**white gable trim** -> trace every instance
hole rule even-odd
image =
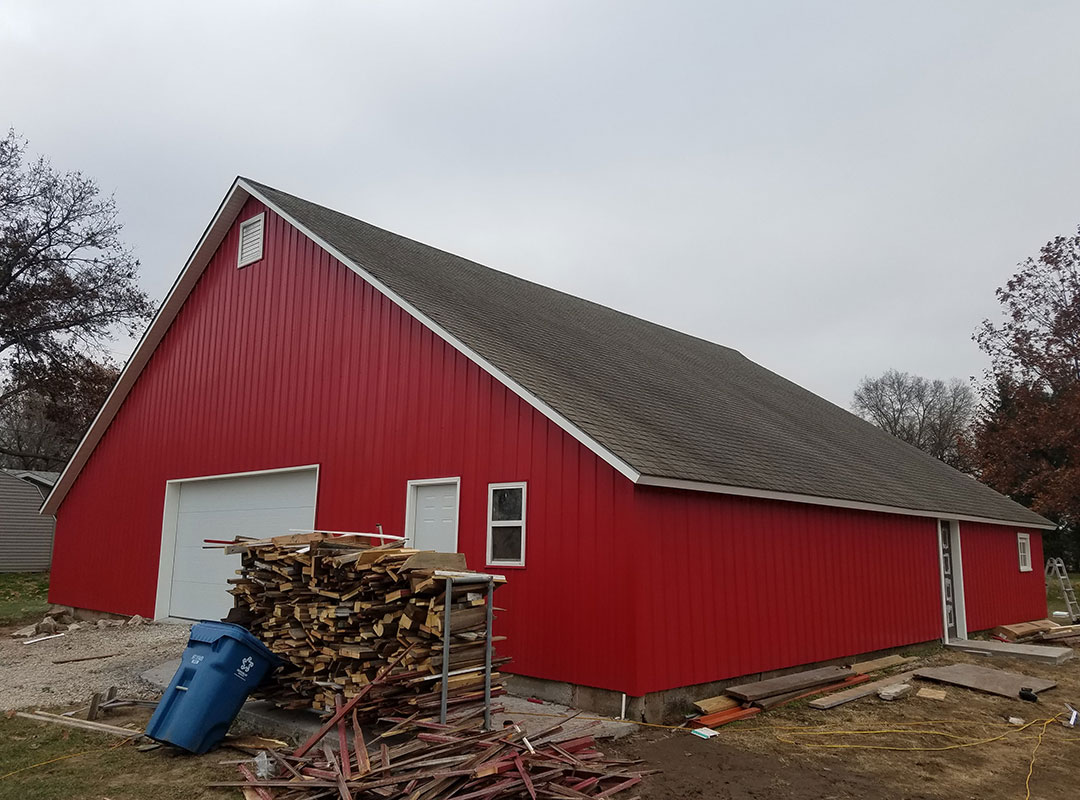
[[[43,505],[40,513],[54,515],[165,334],[249,197],[257,199],[396,304],[516,394],[632,482],[636,482],[640,473],[474,351],[387,287],[364,269],[282,210],[250,184],[237,178],[120,375],[115,385]]]
[[[817,496],[685,480],[642,475],[635,483],[642,485],[674,489],[714,493],[856,510],[939,519],[946,519],[1027,528],[1054,530],[1056,526],[1027,523],[974,516],[957,515],[950,512],[930,511]]]
[[[944,518],[1029,528],[1054,529],[1050,526],[971,516],[963,516],[814,496],[643,475],[402,298],[358,264],[293,218],[242,178],[237,178],[121,373],[116,384],[38,513],[54,515],[148,362],[250,196],[257,199],[441,338],[480,367],[633,483],[642,485],[752,497],[851,509],[933,518]]]
[[[223,239],[249,196],[240,186],[237,178],[217,211],[123,369],[116,383],[53,488],[39,513],[55,515],[58,508],[113,419],[139,376]]]
[[[281,217],[354,272],[397,305],[516,394],[615,469],[633,482],[637,482],[640,473],[507,375],[478,354],[376,278],[365,269],[278,207],[255,188],[241,179],[239,183],[246,191],[272,209]]]

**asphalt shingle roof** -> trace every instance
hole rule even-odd
[[[977,481],[759,365],[733,350],[480,265],[263,185],[248,181],[271,201],[643,475],[829,498],[931,512],[1041,525],[1049,521]]]

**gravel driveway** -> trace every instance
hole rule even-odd
[[[179,658],[187,642],[190,625],[169,623],[104,628],[88,627],[54,638],[27,645],[5,633],[0,638],[0,710],[85,704],[93,693],[117,686],[121,696],[155,699],[161,692],[138,677],[140,673],[167,660]],[[108,654],[117,654],[109,658],[63,664],[52,663],[56,660]]]

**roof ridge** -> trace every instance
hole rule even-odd
[[[242,176],[237,178],[263,191],[285,196],[353,223],[358,223],[370,229],[412,245],[421,247],[433,252],[451,257],[499,276],[548,292],[555,293],[568,300],[589,305],[603,311],[646,324],[664,332],[673,333],[715,348],[721,348],[747,358],[743,353],[736,348],[627,312],[518,275],[491,267],[473,259],[408,236],[297,195]]]

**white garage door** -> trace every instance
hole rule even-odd
[[[226,593],[228,579],[233,577],[241,562],[238,555],[225,556],[221,549],[204,549],[204,539],[231,540],[237,535],[259,538],[285,534],[291,529],[310,529],[314,527],[317,475],[315,469],[180,482],[177,506],[169,616],[198,620],[223,618],[232,606],[232,596]]]

